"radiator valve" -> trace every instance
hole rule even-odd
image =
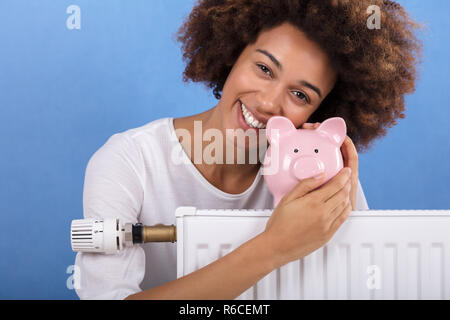
[[[78,220],[73,220],[71,224],[71,242],[72,250],[76,252],[92,252],[110,254],[118,253],[125,247],[131,246],[135,244],[139,244],[151,242],[176,242],[176,227],[173,225],[165,225],[159,224],[152,226],[146,226],[141,223],[132,224],[128,223],[122,224],[119,219],[82,219]]]

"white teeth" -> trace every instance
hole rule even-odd
[[[254,128],[265,129],[266,127],[266,125],[253,118],[252,114],[245,108],[244,104],[241,103],[241,109],[245,120],[248,125]]]

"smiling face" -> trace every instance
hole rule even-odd
[[[236,129],[240,128],[247,130],[257,126],[256,131],[264,127],[270,117],[280,115],[290,119],[297,129],[307,121],[332,89],[336,81],[336,74],[326,53],[315,43],[309,40],[304,33],[289,23],[284,23],[274,28],[261,32],[255,43],[248,45],[243,51],[234,65],[225,83],[220,101],[218,105],[221,112],[224,129]],[[241,104],[244,104],[245,108],[243,113]]]

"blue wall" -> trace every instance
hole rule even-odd
[[[112,134],[142,125],[155,119],[169,116],[178,117],[197,113],[215,105],[216,101],[211,92],[199,84],[185,84],[181,81],[183,69],[180,49],[173,36],[193,6],[194,0],[163,1],[159,0],[107,1],[1,0],[0,5],[0,208],[1,220],[0,247],[2,254],[0,262],[0,299],[77,299],[75,292],[66,288],[67,267],[74,263],[75,254],[71,250],[69,238],[70,220],[82,217],[82,192],[85,166],[90,157]],[[421,1],[403,0],[403,4],[416,19],[427,24],[428,30],[423,33],[425,44],[424,62],[416,94],[407,97],[407,116],[367,153],[360,155],[360,177],[369,205],[373,209],[450,209],[449,185],[450,175],[448,135],[450,89],[447,77],[450,73],[450,43],[449,26],[450,3],[446,0]],[[68,30],[66,7],[76,3],[81,9],[81,29]]]

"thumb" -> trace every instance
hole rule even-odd
[[[324,172],[320,174],[310,178],[299,181],[299,183],[287,194],[282,198],[280,202],[288,203],[298,198],[300,198],[304,196],[310,192],[314,190],[321,185],[324,180],[325,176]]]

